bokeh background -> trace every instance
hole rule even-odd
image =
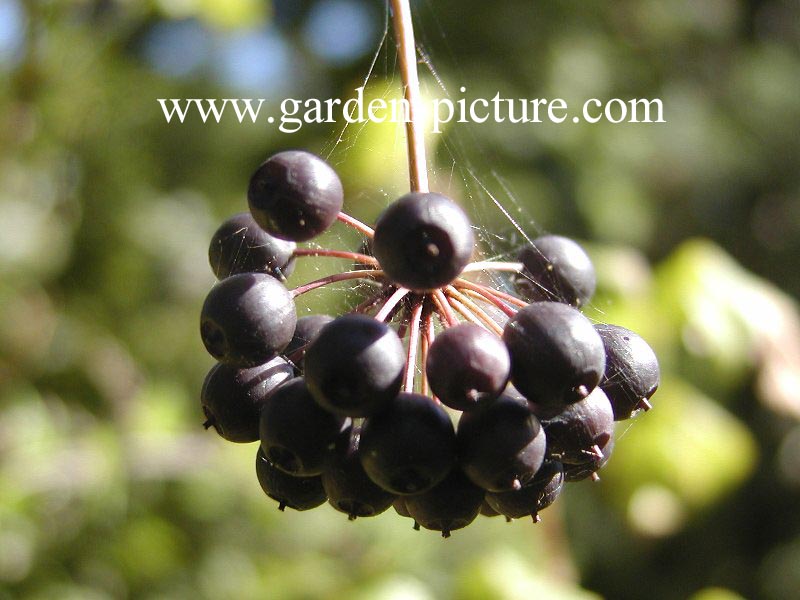
[[[463,84],[469,97],[564,98],[659,97],[668,122],[660,125],[458,125],[429,140],[435,187],[459,199],[482,229],[486,255],[507,255],[522,240],[498,204],[531,236],[550,230],[584,241],[597,265],[601,287],[588,316],[634,328],[657,349],[664,378],[650,414],[620,425],[616,450],[599,483],[572,484],[539,524],[483,518],[446,541],[392,513],[352,523],[327,505],[309,513],[280,513],[255,482],[253,445],[233,445],[202,429],[198,392],[211,363],[198,338],[198,312],[213,280],[205,259],[209,237],[223,218],[245,209],[246,179],[266,155],[293,146],[328,156],[344,178],[347,210],[369,221],[407,185],[403,137],[395,126],[309,126],[289,136],[264,123],[166,123],[156,98],[265,97],[273,110],[282,97],[347,98],[365,81],[372,96],[396,97],[400,86],[391,42],[382,45],[387,11],[381,0],[0,0],[0,598],[454,598],[787,599],[800,597],[800,270],[800,4],[786,0],[503,0],[425,0],[414,2],[426,95],[456,97]],[[349,296],[341,290],[309,300],[301,310],[341,310]],[[337,226],[321,243],[353,247],[359,240]],[[307,261],[292,278],[302,282],[323,268]]]

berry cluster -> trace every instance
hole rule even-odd
[[[593,325],[581,312],[596,288],[594,269],[584,250],[572,240],[548,234],[523,247],[516,262],[471,262],[475,243],[470,221],[454,201],[437,193],[411,192],[390,205],[378,219],[374,230],[341,212],[344,191],[337,175],[325,161],[305,151],[285,151],[270,157],[251,177],[248,193],[250,211],[230,218],[215,232],[208,256],[218,279],[202,307],[201,333],[206,349],[220,362],[208,372],[201,395],[206,424],[234,443],[260,441],[255,470],[264,492],[284,507],[306,510],[327,502],[351,518],[374,516],[391,507],[420,526],[448,534],[483,514],[535,518],[558,497],[565,482],[594,478],[613,448],[614,423],[647,408],[659,382],[659,365],[651,348],[637,334],[616,325]],[[343,316],[314,315],[297,318],[295,297],[326,285],[357,279],[372,280],[370,296]],[[297,259],[305,256],[348,258],[354,268],[288,289],[284,284]],[[338,221],[357,229],[365,238],[361,253],[298,246]],[[477,277],[492,270],[512,274],[506,284],[485,285]]]

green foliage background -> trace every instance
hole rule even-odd
[[[205,257],[209,237],[222,218],[244,209],[247,177],[269,153],[292,146],[328,154],[345,181],[347,210],[370,221],[406,184],[403,138],[392,126],[351,127],[337,145],[340,126],[309,126],[290,136],[262,123],[166,123],[156,98],[268,97],[349,97],[365,78],[385,25],[381,1],[131,0],[0,0],[0,598],[584,598],[800,598],[800,399],[800,329],[796,299],[800,293],[800,6],[784,0],[503,0],[426,0],[413,3],[421,43],[436,72],[422,74],[430,97],[468,87],[468,97],[565,98],[577,104],[590,97],[659,97],[665,104],[666,125],[456,125],[430,140],[435,186],[460,199],[483,229],[487,251],[510,252],[519,239],[479,181],[532,236],[547,230],[584,239],[598,267],[601,288],[588,316],[633,327],[652,343],[662,360],[663,383],[647,416],[621,425],[615,454],[600,483],[572,485],[539,525],[483,518],[446,542],[391,513],[352,523],[328,506],[308,513],[282,513],[261,493],[253,473],[254,447],[230,445],[200,427],[199,388],[211,363],[196,334],[200,304],[213,281]],[[370,76],[370,94],[397,95],[399,83],[389,42]],[[309,303],[308,309],[332,310],[343,302],[340,293]],[[358,240],[338,229],[326,242],[355,245]],[[300,266],[297,281],[317,274],[312,266]]]

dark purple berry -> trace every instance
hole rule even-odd
[[[601,461],[604,457],[604,449],[613,437],[614,429],[613,411],[606,395],[600,388],[596,388],[587,398],[569,405],[558,415],[542,423],[547,435],[547,446],[548,455],[565,464],[583,464],[589,462]]]
[[[545,433],[526,400],[504,393],[493,402],[469,412],[464,412],[459,421],[457,431],[459,462],[462,469],[475,484],[489,491],[504,491],[518,489],[533,478],[543,461],[546,448]]]
[[[559,301],[578,307],[586,306],[594,293],[596,284],[595,272],[591,261],[581,246],[569,238],[555,235],[546,235],[536,239],[521,250],[517,259],[524,264],[524,272],[514,277],[514,285],[522,297],[529,301]]]
[[[337,174],[322,158],[304,151],[291,150],[275,154],[260,165],[250,180],[248,191],[248,199],[250,210],[256,222],[270,234],[281,239],[299,242],[309,240],[324,231],[335,221],[343,203],[343,191],[341,182]]]
[[[606,356],[606,367],[600,386],[605,392],[613,408],[615,421],[629,418],[636,412],[643,409],[647,410],[650,406],[648,401],[658,388],[660,380],[660,372],[658,360],[651,347],[638,334],[619,326],[599,323],[595,328],[603,340]]]
[[[413,192],[402,197],[390,205],[377,219],[373,244],[373,251],[386,275],[392,282],[415,291],[426,291],[441,287],[453,281],[470,261],[474,245],[474,236],[469,220],[461,208],[450,199],[440,194]]]
[[[601,338],[588,319],[576,309],[568,305],[554,302],[535,302],[521,309],[506,325],[503,336],[511,357],[511,379],[516,388],[528,399],[542,405],[561,405],[585,398],[599,382],[605,367],[605,352]]]
[[[285,241],[271,236],[258,226],[250,213],[240,213],[230,218],[219,227],[212,238],[209,248],[209,263],[217,278],[222,279],[231,275],[246,272],[262,272],[283,280],[293,271],[295,262],[293,255],[296,246],[294,242]]]
[[[277,357],[267,363],[256,367],[243,369],[223,364],[216,364],[206,376],[201,393],[201,402],[206,419],[206,427],[213,427],[221,437],[230,441],[243,443],[257,441],[259,437],[259,413],[264,403],[280,384],[290,379],[293,375],[293,369],[284,359]]]
[[[547,460],[542,465],[534,478],[519,490],[495,493],[490,491],[486,496],[486,502],[499,513],[511,519],[526,517],[532,517],[535,523],[539,521],[539,512],[553,503],[562,492],[564,480],[564,467],[556,460]]]
[[[473,483],[456,468],[446,478],[431,489],[423,493],[406,498],[406,505],[409,512],[418,524],[427,529],[441,532],[443,537],[449,537],[451,532],[469,525],[477,516],[484,499],[485,491]]]
[[[369,477],[381,487],[395,494],[417,494],[429,489],[445,478],[456,462],[456,442],[454,429],[448,413],[427,396],[405,392],[400,394],[380,412],[366,419],[363,425],[360,450],[362,463]]]
[[[406,503],[406,496],[396,496],[392,506],[397,514],[403,517],[408,518],[412,518],[407,508]]]
[[[292,339],[284,350],[283,355],[294,364],[297,369],[302,371],[305,355],[307,348],[318,336],[323,327],[332,321],[334,317],[322,314],[303,316],[297,320],[295,331]]]
[[[305,359],[304,373],[307,384],[313,396],[324,409],[339,414],[354,417],[361,417],[370,415],[395,398],[400,389],[406,359],[403,344],[393,328],[368,316],[354,314],[338,317],[323,328],[316,339],[308,348]]]
[[[389,508],[397,497],[393,494],[377,486],[366,474],[361,463],[359,454],[360,438],[360,428],[351,425],[339,438],[322,474],[322,482],[330,503],[335,509],[348,515],[350,520],[360,517],[376,516]]]
[[[481,505],[479,512],[480,515],[488,517],[493,517],[500,516],[500,512],[497,512],[487,501],[485,497]]]
[[[505,345],[500,338],[480,326],[469,323],[463,323],[446,330],[436,338],[430,348],[425,367],[429,383],[434,394],[446,405],[457,410],[470,410],[480,404],[497,398],[506,386],[508,380],[510,365],[510,359]]]
[[[260,420],[260,432],[261,446],[266,456],[274,466],[292,475],[307,476],[322,474],[324,461],[331,450],[336,439],[349,424],[349,419],[325,411],[315,402],[302,378],[298,377],[281,385],[262,404]]]
[[[320,476],[308,477],[297,477],[289,475],[273,466],[265,457],[260,446],[256,458],[256,472],[259,483],[266,495],[279,503],[279,510],[283,511],[286,507],[299,511],[309,510],[318,507],[326,501],[326,497]]]
[[[201,312],[201,335],[204,344],[209,353],[221,362],[243,367],[250,367],[265,363],[284,349],[291,339],[296,326],[296,308],[291,294],[281,283],[271,276],[261,273],[243,273],[228,277],[217,283],[208,294]]]
[[[613,451],[615,440],[613,435],[605,446],[599,450],[599,454],[596,454],[589,458],[586,462],[578,464],[564,464],[564,476],[565,482],[576,482],[591,478],[594,482],[600,479],[597,473],[608,461]]]

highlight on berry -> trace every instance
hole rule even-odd
[[[321,158],[304,151],[284,151],[269,158],[254,172],[247,191],[250,211],[231,216],[212,236],[208,261],[218,280],[201,309],[200,335],[207,350],[218,362],[209,372],[200,398],[205,427],[234,443],[259,442],[255,473],[265,493],[283,509],[308,510],[327,502],[350,519],[374,517],[388,509],[446,537],[482,515],[540,520],[540,513],[559,498],[565,483],[598,478],[614,447],[614,423],[648,410],[660,379],[658,360],[649,345],[638,334],[617,325],[593,323],[582,313],[595,291],[595,272],[587,253],[573,240],[552,234],[537,238],[520,249],[517,262],[480,261],[470,220],[455,201],[437,192],[412,192],[389,204],[373,228],[342,212],[343,188],[336,171]],[[350,286],[353,304],[345,314],[297,316],[297,297],[342,284]],[[345,259],[351,267],[311,281],[290,283],[297,260]],[[355,250],[302,245],[335,225],[352,228],[363,238]]]

